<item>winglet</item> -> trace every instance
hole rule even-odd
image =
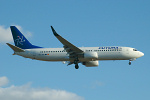
[[[51,28],[53,32],[53,33],[55,36],[59,36],[52,26],[51,27]]]

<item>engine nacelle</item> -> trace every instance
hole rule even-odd
[[[94,60],[98,59],[98,55],[97,52],[86,52],[85,51],[84,56],[85,59]]]
[[[86,62],[81,63],[87,67],[94,67],[99,66],[99,62],[97,61],[89,61],[87,62]]]

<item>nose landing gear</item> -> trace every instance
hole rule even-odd
[[[129,60],[129,65],[131,65],[131,60]]]

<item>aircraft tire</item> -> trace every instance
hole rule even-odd
[[[129,65],[131,65],[131,61],[129,61]]]
[[[79,67],[77,63],[75,66],[75,69],[78,69]]]

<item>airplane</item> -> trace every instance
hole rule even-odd
[[[10,26],[10,27],[15,45],[14,45],[7,43],[6,43],[14,52],[13,56],[14,55],[18,55],[27,58],[44,61],[62,61],[63,63],[67,63],[68,65],[75,64],[75,69],[79,69],[79,65],[77,64],[81,63],[87,67],[94,67],[99,66],[99,60],[129,60],[129,65],[131,65],[131,61],[133,61],[140,57],[144,56],[144,53],[141,52],[134,48],[128,47],[115,46],[97,47],[78,47],[74,45],[65,39],[56,32],[52,26],[51,27],[53,33],[56,38],[63,44],[63,48],[45,48],[38,46],[32,45],[18,29],[14,26]]]

